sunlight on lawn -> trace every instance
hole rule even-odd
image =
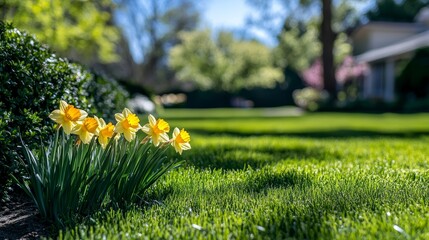
[[[135,238],[139,237],[188,239],[249,238],[272,238],[283,239],[289,237],[312,239],[360,239],[364,237],[369,239],[410,237],[423,239],[428,236],[429,222],[427,218],[429,191],[428,150],[427,146],[428,136],[425,126],[429,119],[429,114],[407,115],[388,114],[380,115],[358,114],[336,114],[326,113],[305,115],[300,117],[262,118],[257,114],[247,117],[226,118],[230,110],[224,110],[225,118],[200,117],[197,109],[190,119],[178,118],[174,120],[187,127],[192,135],[193,150],[184,154],[186,162],[183,166],[169,173],[147,193],[144,204],[125,212],[113,211],[95,216],[92,224],[85,223],[61,233],[62,237],[98,238],[104,235]],[[171,120],[178,109],[170,112],[165,113]]]

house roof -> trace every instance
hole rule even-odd
[[[426,31],[406,39],[400,42],[384,47],[368,51],[355,57],[357,62],[371,62],[384,59],[391,57],[398,56],[415,50],[420,48],[429,46],[429,31]]]
[[[408,30],[420,32],[428,29],[428,26],[424,24],[420,23],[398,22],[376,21],[372,22],[369,22],[365,24],[359,26],[352,30],[351,31],[350,36],[353,38],[367,31],[388,28],[397,30]]]

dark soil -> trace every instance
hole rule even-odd
[[[29,198],[22,194],[13,194],[10,200],[5,203],[0,202],[1,206],[0,213],[0,239],[38,239],[42,237],[48,237],[50,225],[40,218],[36,207]]]

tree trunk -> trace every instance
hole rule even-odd
[[[332,0],[322,0],[322,13],[321,36],[321,41],[323,50],[322,54],[323,70],[323,78],[324,88],[330,95],[330,99],[332,100],[336,98],[336,84],[334,62],[333,51],[335,39],[335,35],[332,29],[331,22],[332,24]]]

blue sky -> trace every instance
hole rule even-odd
[[[246,37],[255,38],[269,46],[275,46],[275,39],[266,32],[260,29],[254,27],[246,26],[246,19],[250,16],[256,17],[259,12],[247,4],[246,5],[246,0],[207,0],[198,2],[201,6],[203,21],[201,25],[202,28],[209,28],[215,31],[222,30],[228,30],[245,34]],[[135,40],[129,44],[133,50],[132,53],[135,60],[140,61],[143,59],[143,52],[138,50],[140,47]],[[118,13],[117,20],[125,20]],[[274,6],[274,10],[281,9],[280,6]],[[363,3],[362,5],[358,8],[362,9]],[[121,23],[125,25],[127,23]],[[129,31],[133,31],[130,28]],[[133,35],[129,32],[127,33]]]
[[[242,30],[246,28],[247,33],[268,45],[274,45],[273,39],[268,36],[267,33],[259,29],[254,28],[246,27],[246,18],[250,16],[257,14],[255,10],[247,4],[246,5],[246,0],[207,0],[203,6],[203,21],[202,26],[211,28],[215,30],[225,29],[230,30]]]
[[[207,0],[202,2],[204,10],[202,14],[204,18],[203,26],[209,27],[216,30],[223,29],[236,30],[245,28],[246,20],[247,16],[257,16],[257,11],[248,5],[245,0]],[[253,36],[264,43],[271,46],[275,45],[274,39],[266,34],[267,33],[259,29],[246,27],[246,30]],[[368,1],[354,1],[352,2],[358,10],[358,12],[366,11],[368,7]],[[281,7],[274,4],[275,9],[281,8]]]
[[[245,0],[210,0],[205,3],[204,9],[205,9],[203,14],[207,23],[212,27],[219,28],[233,28],[237,28],[241,27],[245,25],[245,19],[247,15],[251,13],[252,9],[246,4]]]

